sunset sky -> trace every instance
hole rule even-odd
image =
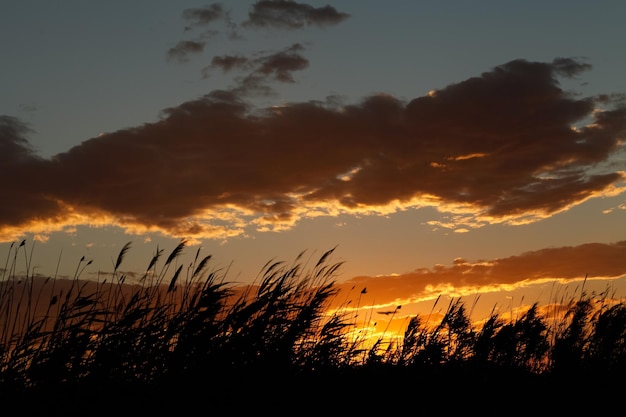
[[[624,52],[626,1],[307,1],[233,1],[223,2],[150,0],[96,2],[3,1],[0,25],[2,60],[0,100],[0,256],[11,256],[11,245],[25,240],[34,262],[28,268],[44,275],[73,275],[82,256],[91,261],[83,278],[110,272],[123,245],[133,242],[121,270],[142,273],[157,250],[172,251],[183,238],[188,242],[184,255],[211,254],[213,269],[227,270],[230,282],[251,283],[269,259],[292,262],[303,250],[312,260],[334,247],[333,262],[344,262],[336,279],[347,292],[368,289],[359,302],[381,315],[393,311],[401,318],[433,306],[436,297],[480,297],[481,314],[574,295],[584,284],[589,292],[610,288],[615,298],[626,297],[626,60]]]

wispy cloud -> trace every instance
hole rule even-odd
[[[229,39],[235,39],[238,37],[237,26],[230,17],[230,12],[224,9],[222,3],[214,3],[200,8],[190,8],[183,11],[182,16],[187,24],[184,28],[184,32],[195,32],[195,38],[178,41],[176,45],[168,49],[166,55],[168,61],[182,63],[190,61],[192,55],[198,55],[203,52],[207,44],[207,40],[220,34],[220,30],[213,28],[213,24],[224,22],[226,25]],[[196,30],[200,30],[199,35]]]
[[[340,12],[330,6],[318,8],[305,4],[291,1],[271,1],[253,2],[246,21],[238,24],[231,17],[231,11],[225,9],[221,3],[214,3],[201,8],[192,8],[184,10],[182,16],[188,24],[185,28],[185,32],[195,32],[195,38],[182,40],[166,52],[167,60],[171,62],[184,63],[203,53],[209,39],[218,36],[221,32],[213,26],[224,22],[227,39],[243,39],[241,31],[248,29],[257,31],[275,28],[293,30],[309,26],[321,27],[335,25],[348,18],[348,14]],[[237,70],[245,74],[238,73],[234,80],[236,85],[230,89],[244,96],[269,96],[275,92],[269,83],[273,82],[294,83],[293,72],[306,69],[309,65],[308,59],[301,54],[305,49],[302,43],[295,43],[279,51],[265,51],[254,53],[248,56],[241,54],[216,55],[211,58],[210,65],[204,66],[201,71],[202,78],[209,78],[216,69],[225,73]]]
[[[205,26],[215,21],[226,17],[227,13],[225,12],[221,3],[214,3],[201,8],[193,8],[185,9],[182,14],[183,18],[192,26]]]
[[[168,60],[173,60],[179,62],[185,62],[189,61],[191,55],[198,54],[202,53],[207,42],[201,41],[184,40],[177,43],[175,47],[170,48],[167,53]]]
[[[28,147],[26,127],[17,119],[4,117],[0,124],[1,174],[8,179],[0,183],[0,193],[16,204],[3,204],[0,210],[0,228],[5,239],[24,229],[53,230],[77,223],[114,222],[132,232],[152,230],[175,236],[200,237],[228,236],[245,233],[246,226],[266,230],[288,228],[304,217],[345,213],[389,214],[398,210],[431,206],[455,216],[450,226],[476,227],[493,222],[532,222],[570,208],[591,198],[625,192],[623,173],[609,166],[612,156],[622,149],[626,124],[626,107],[610,106],[605,98],[573,96],[559,87],[559,76],[575,75],[589,67],[567,58],[547,63],[516,60],[406,103],[387,95],[373,95],[359,103],[341,106],[332,103],[302,102],[261,109],[253,108],[237,90],[214,91],[203,97],[165,110],[160,121],[95,137],[47,160],[41,159]],[[285,62],[268,60],[258,67],[277,77]]]
[[[291,73],[306,69],[309,65],[309,61],[299,53],[305,49],[301,44],[297,43],[281,51],[275,52],[266,52],[258,54],[253,58],[249,58],[239,55],[231,55],[215,56],[212,60],[211,65],[203,69],[203,73],[207,78],[212,70],[219,69],[226,73],[236,70],[242,70],[246,72],[245,76],[236,78],[239,93],[243,95],[252,95],[253,91],[258,89],[259,85],[266,86],[270,92],[269,82],[274,81],[286,83],[292,83],[296,81]],[[248,88],[252,85],[256,87],[253,89]]]
[[[308,26],[323,27],[336,25],[344,21],[350,16],[346,13],[340,12],[330,5],[318,8],[307,4],[284,0],[264,0],[253,3],[248,14],[248,19],[238,24],[231,17],[231,11],[224,8],[223,3],[213,3],[201,8],[195,8],[185,9],[181,15],[186,22],[185,32],[196,31],[196,38],[178,41],[175,46],[168,49],[166,56],[169,61],[182,63],[190,60],[191,55],[198,55],[204,51],[208,39],[216,36],[222,32],[212,26],[221,23],[226,25],[226,35],[228,39],[241,39],[241,29],[275,29],[292,30],[301,29]],[[293,61],[294,56],[286,55],[280,55],[273,58],[288,61],[293,65],[298,65],[298,69],[302,69],[303,63]],[[223,58],[214,57],[211,65],[218,65],[225,62]],[[286,74],[278,74],[280,76],[290,77]],[[206,75],[207,67],[202,71]],[[282,65],[287,65],[284,61]]]

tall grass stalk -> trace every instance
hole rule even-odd
[[[271,259],[250,285],[236,285],[228,280],[228,270],[212,269],[210,255],[202,255],[198,249],[190,263],[178,262],[187,244],[181,240],[161,265],[163,250],[158,248],[138,282],[128,282],[121,268],[132,244],[123,245],[109,275],[99,274],[95,280],[82,278],[91,261],[81,257],[71,278],[39,276],[32,271],[32,253],[24,242],[10,247],[0,281],[0,391],[13,394],[55,392],[67,400],[73,390],[86,388],[119,390],[168,389],[193,389],[189,381],[219,380],[222,387],[250,388],[250,384],[262,384],[269,375],[284,381],[300,381],[306,376],[323,381],[360,372],[379,372],[383,369],[418,370],[434,377],[430,370],[461,369],[486,369],[507,372],[501,375],[593,375],[616,375],[626,371],[626,307],[609,292],[586,294],[583,282],[579,293],[568,299],[554,291],[554,307],[541,311],[537,303],[514,315],[500,316],[496,310],[479,326],[468,319],[478,300],[477,296],[468,313],[463,302],[452,298],[439,323],[430,322],[441,297],[435,299],[429,315],[408,317],[403,336],[388,336],[389,327],[400,307],[392,311],[382,333],[373,341],[357,327],[371,328],[373,310],[360,321],[362,288],[353,307],[347,300],[332,309],[341,295],[335,284],[342,262],[332,262],[335,247],[315,259],[305,260],[303,252],[291,263]],[[26,272],[18,272],[22,261]],[[548,319],[539,312],[549,311]]]

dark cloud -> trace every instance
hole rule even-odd
[[[297,52],[303,49],[300,44],[296,44],[285,51],[270,55],[260,60],[256,61],[259,65],[255,72],[262,74],[265,76],[273,76],[274,79],[281,82],[293,82],[294,80],[291,74],[292,72],[304,69],[308,67],[309,61]]]
[[[201,38],[206,38],[218,35],[221,31],[214,29],[206,29],[209,25],[213,26],[216,22],[222,22],[225,26],[226,34],[229,39],[238,39],[242,36],[239,33],[239,26],[232,19],[230,15],[230,10],[224,10],[222,3],[215,3],[199,8],[193,8],[185,9],[182,14],[183,19],[185,19],[189,25],[185,27],[185,32],[200,28],[201,30]]]
[[[14,164],[18,165],[24,161],[33,158],[34,152],[25,136],[33,131],[24,123],[17,118],[0,114],[0,168]]]
[[[242,95],[248,96],[257,94],[270,95],[273,91],[269,82],[274,81],[290,83],[295,82],[292,72],[308,68],[309,61],[299,53],[305,48],[300,44],[296,43],[282,51],[258,54],[253,58],[249,58],[239,55],[230,55],[216,56],[211,60],[211,65],[203,69],[203,77],[208,77],[212,69],[220,69],[226,73],[236,69],[247,71],[247,75],[236,78],[237,85],[236,90]]]
[[[222,56],[216,56],[212,58],[210,68],[219,68],[223,70],[223,72],[229,72],[234,69],[249,68],[250,64],[250,59],[239,55],[224,55]]]
[[[220,3],[214,3],[201,8],[191,8],[183,10],[183,18],[189,22],[193,25],[203,26],[217,20],[222,19],[226,16],[226,12],[223,9],[223,5]]]
[[[226,34],[229,39],[241,39],[240,28],[245,27],[259,28],[272,27],[287,29],[297,29],[307,26],[324,26],[335,25],[348,18],[349,14],[341,13],[330,6],[316,8],[307,4],[278,0],[260,1],[253,4],[248,19],[240,25],[233,21],[230,15],[230,10],[224,10],[222,3],[214,3],[201,8],[191,8],[183,10],[183,17],[191,26],[186,27],[185,32],[198,27],[203,28],[218,21],[223,21],[226,26]],[[167,59],[171,61],[188,62],[190,55],[203,53],[206,43],[206,39],[218,35],[220,31],[213,29],[205,29],[196,40],[184,40],[179,42],[167,51]],[[305,68],[308,64],[307,60],[298,55],[284,53],[273,58],[274,62],[268,63],[268,68],[261,68],[260,71],[274,72],[277,80],[285,82],[292,82],[291,71]],[[226,65],[236,56],[213,58],[211,66],[205,67],[202,71],[203,77],[208,77],[210,68],[214,66],[221,66],[226,70]],[[251,74],[253,78],[259,74]],[[281,66],[284,70],[278,70]]]
[[[202,53],[205,47],[206,42],[202,41],[194,41],[186,40],[178,42],[176,46],[169,49],[167,55],[168,60],[171,60],[179,62],[187,62],[190,55],[198,54]]]
[[[569,58],[556,58],[553,62],[553,66],[556,73],[562,75],[569,77],[572,77],[583,71],[591,69],[591,65],[587,63],[577,61],[573,59]]]
[[[283,29],[298,29],[308,26],[316,26],[321,27],[335,25],[340,23],[348,18],[349,14],[338,12],[336,9],[329,5],[322,7],[316,8],[310,5],[287,0],[262,0],[254,3],[249,14],[249,19],[243,23],[244,26],[253,27],[271,27]]]
[[[277,81],[292,82],[293,78],[291,72],[304,69],[308,67],[309,61],[299,53],[305,49],[303,45],[297,43],[279,52],[259,53],[253,58],[249,58],[241,55],[225,55],[213,57],[210,66],[204,69],[207,71],[213,69],[220,69],[224,72],[229,72],[235,69],[248,71],[252,75],[259,75],[265,77],[272,75]]]
[[[26,139],[26,135],[31,133],[31,129],[25,124],[13,117],[0,115],[0,177],[4,179],[0,188],[3,202],[0,206],[0,240],[9,236],[5,236],[15,226],[26,224],[42,219],[54,223],[62,213],[62,211],[49,187],[50,162],[38,157]]]
[[[28,208],[4,207],[0,213],[0,229],[38,225],[52,229],[72,216],[73,222],[105,216],[132,230],[159,230],[170,235],[207,237],[243,233],[244,227],[289,227],[301,217],[326,213],[388,212],[397,209],[433,205],[443,212],[461,213],[484,222],[535,221],[599,195],[623,192],[624,172],[603,168],[621,148],[626,132],[626,107],[610,107],[606,98],[576,97],[559,88],[559,76],[577,74],[588,67],[559,60],[549,63],[514,60],[482,74],[405,103],[391,96],[377,95],[347,106],[315,102],[292,103],[260,110],[244,102],[238,90],[221,90],[164,111],[160,121],[90,139],[49,160],[40,160],[29,150],[20,126],[14,119],[5,119],[1,134],[2,158],[12,163],[3,173],[15,180],[0,182],[0,192],[14,201],[28,202]],[[267,59],[268,73],[277,76],[279,69],[293,69],[292,62]]]

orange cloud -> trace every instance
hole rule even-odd
[[[356,277],[338,284],[342,293],[349,294],[353,289],[361,291],[365,287],[370,302],[377,308],[381,308],[436,299],[440,295],[455,297],[462,297],[477,294],[527,287],[534,284],[555,281],[566,283],[587,278],[589,280],[614,279],[626,276],[626,240],[611,244],[591,243],[570,247],[549,248],[500,259],[469,261],[462,259],[456,259],[451,266],[436,265],[431,269],[420,269],[400,275],[370,277],[366,276]]]

